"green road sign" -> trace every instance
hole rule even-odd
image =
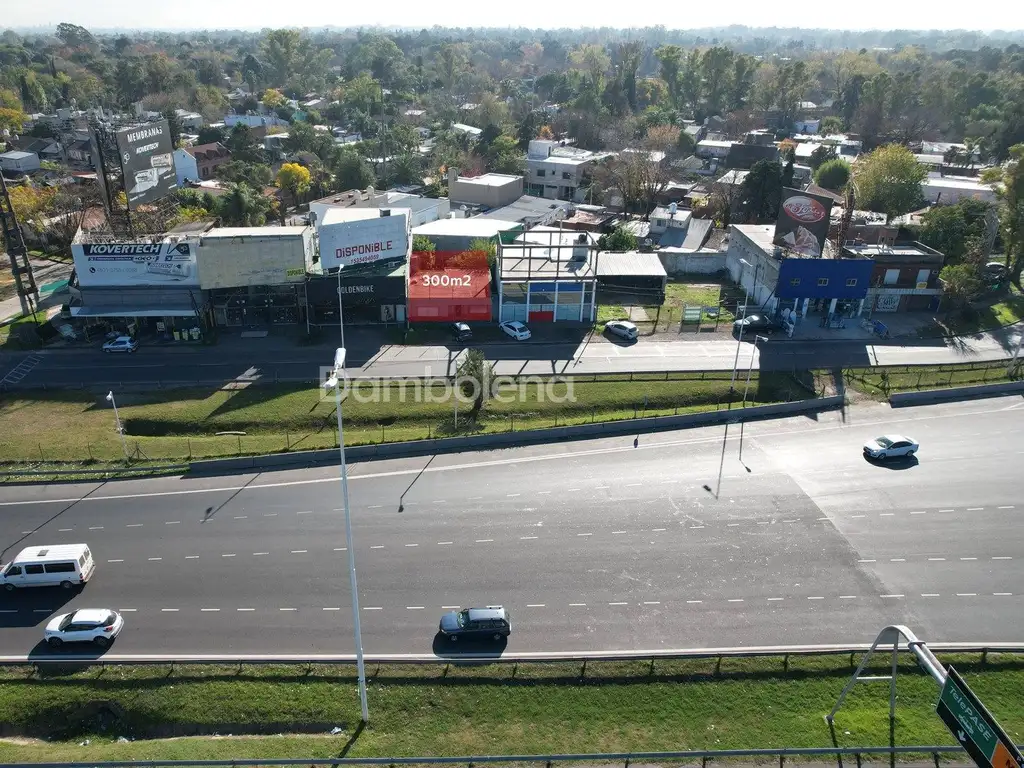
[[[936,708],[937,713],[954,736],[980,768],[1024,768],[1024,758],[997,722],[954,669],[949,667],[946,681],[943,687]]]

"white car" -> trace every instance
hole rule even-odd
[[[123,618],[118,612],[108,609],[80,609],[75,611],[55,617],[45,626],[44,639],[50,647],[55,648],[71,642],[90,642],[100,647],[106,647],[117,637],[123,627]]]
[[[919,448],[919,444],[911,438],[899,435],[889,435],[878,437],[867,442],[863,448],[865,456],[872,459],[885,459],[899,457],[911,457]]]
[[[527,340],[531,338],[531,333],[528,327],[523,323],[519,321],[506,321],[499,324],[502,331],[518,341]]]
[[[120,336],[104,344],[102,348],[104,352],[108,353],[119,352],[133,353],[138,347],[138,342],[128,336]]]
[[[633,323],[628,321],[614,320],[605,323],[605,330],[610,334],[618,336],[623,339],[628,340],[634,340],[638,338],[638,327]]]

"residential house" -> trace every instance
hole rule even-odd
[[[753,165],[762,160],[775,161],[779,159],[779,150],[775,144],[733,143],[725,160],[725,164],[728,168],[749,170]]]
[[[721,161],[725,160],[735,142],[728,140],[721,140],[705,139],[698,142],[696,147],[695,154],[697,157],[705,159],[716,159]]]
[[[66,155],[69,162],[70,163],[91,168],[94,166],[93,159],[93,146],[90,139],[78,139],[66,146]]]
[[[50,138],[36,138],[29,136],[23,136],[8,142],[8,148],[37,154],[41,161],[48,161],[60,162],[63,157],[63,149],[57,140]]]
[[[928,202],[936,204],[953,204],[964,198],[993,202],[997,199],[992,185],[981,183],[977,178],[929,175],[922,183],[922,195]]]
[[[39,170],[41,166],[39,156],[33,152],[27,152],[19,150],[13,150],[0,154],[0,171],[7,175],[27,174]]]
[[[554,200],[527,195],[523,195],[509,204],[483,213],[480,217],[507,221],[511,221],[531,227],[551,225],[564,220],[568,216],[570,205],[567,201]]]
[[[281,159],[285,156],[285,143],[289,137],[289,133],[283,132],[281,133],[269,134],[264,137],[264,149],[270,154],[272,158]]]
[[[590,176],[599,161],[610,155],[606,153],[596,153],[562,145],[557,141],[541,139],[530,140],[527,156],[527,169],[526,190],[528,194],[549,199],[558,199],[581,202],[590,183]]]
[[[728,196],[741,186],[748,175],[750,171],[734,169],[727,172],[711,184],[711,191],[719,193]]]
[[[659,206],[650,214],[649,223],[649,234],[652,240],[656,240],[660,246],[673,247],[680,247],[685,239],[691,218],[690,211],[680,209],[676,203],[671,203],[667,207]]]
[[[471,138],[478,138],[482,133],[482,129],[462,123],[453,123],[451,127],[454,131],[461,133],[466,134]]]
[[[230,151],[222,144],[215,142],[203,145],[184,147],[174,151],[174,161],[179,187],[187,180],[195,181],[206,180],[214,178],[214,170],[230,160]]]
[[[889,313],[903,311],[937,311],[943,291],[938,277],[944,262],[944,254],[918,242],[896,244],[882,244],[844,245],[841,252],[844,258],[870,259],[873,263],[871,284],[867,292],[867,308],[874,313]]]
[[[448,196],[452,203],[470,205],[490,209],[497,209],[511,204],[523,196],[523,177],[504,174],[488,173],[473,177],[459,177],[458,169],[448,168]]]
[[[176,109],[175,114],[179,122],[184,130],[193,131],[198,131],[205,126],[206,122],[201,113],[192,112],[182,109]]]

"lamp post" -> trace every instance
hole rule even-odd
[[[115,400],[112,391],[107,391],[106,400],[112,404],[115,417],[116,427],[121,442],[126,465],[130,461],[127,447]]]
[[[730,384],[730,394],[734,392],[735,388],[735,382],[738,365],[738,361],[743,333],[745,325],[741,322],[738,333],[736,351]],[[745,269],[741,268],[740,279],[741,286],[744,287],[745,297],[741,320],[746,320],[747,305],[749,302],[749,294],[743,284],[743,276]],[[739,263],[745,267],[751,266],[747,260],[740,258]]]
[[[342,425],[340,385],[343,376],[346,351],[342,346],[336,350],[332,375],[323,385],[325,389],[334,388],[335,392],[339,447],[340,468],[346,539],[356,652],[359,694],[360,698],[362,723],[368,722],[368,711],[365,670],[361,637],[357,581],[355,565],[345,454],[345,449]]]
[[[343,316],[343,308],[342,295],[341,278],[343,267],[344,265],[339,264],[337,273],[338,281],[337,289],[339,302],[339,322],[341,351],[344,351],[345,347]]]
[[[768,340],[766,336],[755,335],[753,342],[744,391],[742,407],[745,408],[750,381],[753,362],[758,341],[766,341]]]

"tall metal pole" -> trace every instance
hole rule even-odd
[[[730,394],[734,391],[738,362],[744,327],[742,322],[739,327],[736,351],[730,384]],[[743,310],[741,320],[745,320],[746,316],[747,306],[749,302],[749,295],[744,287],[745,293],[745,297]],[[742,286],[743,274],[741,271],[740,280]],[[746,265],[747,263],[741,259],[740,263]]]
[[[112,403],[115,418],[116,428],[121,442],[124,456],[126,463],[130,461],[127,447],[122,426],[120,421],[115,399],[111,390],[105,398]]]
[[[357,583],[347,477],[347,470],[341,410],[340,384],[344,369],[345,349],[340,347],[336,352],[333,380],[335,390],[340,462],[340,473],[342,489],[346,539],[356,652],[358,681],[362,721],[368,723],[368,709],[365,670],[362,646]]]
[[[340,340],[341,348],[346,349],[344,336],[343,313],[341,278],[343,266],[339,264],[338,271],[338,283],[337,288],[339,304],[339,318]]]

